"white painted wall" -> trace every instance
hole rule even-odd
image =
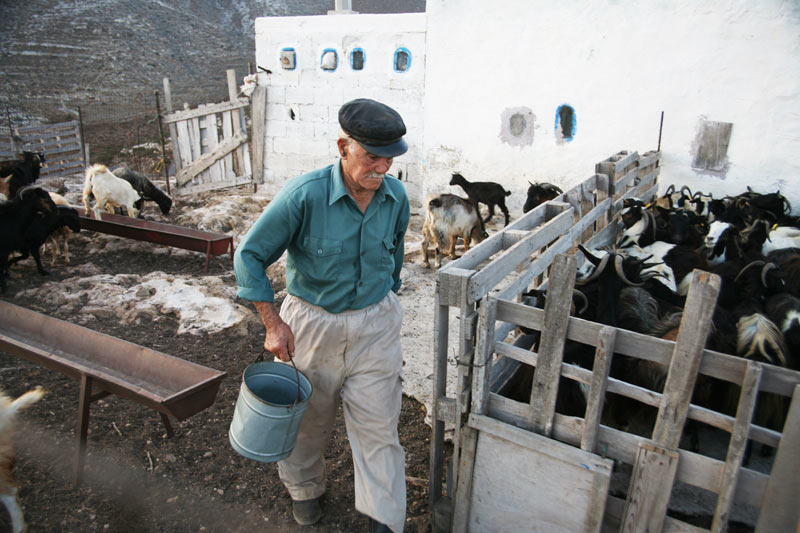
[[[528,181],[548,181],[567,189],[594,174],[594,165],[621,150],[646,152],[658,146],[660,114],[663,110],[661,191],[671,183],[718,195],[742,193],[748,185],[760,192],[781,191],[800,210],[800,47],[800,4],[793,0],[675,0],[667,3],[624,0],[554,2],[547,0],[505,0],[501,3],[482,0],[428,0],[426,14],[258,18],[256,22],[256,61],[274,74],[259,76],[268,86],[266,193],[273,193],[286,179],[335,160],[336,113],[342,102],[362,95],[384,101],[402,113],[408,127],[409,153],[396,160],[394,170],[403,169],[409,177],[409,196],[418,207],[427,192],[462,192],[448,185],[451,173],[458,170],[470,181],[497,181],[514,192],[507,200],[513,218],[520,216]],[[726,170],[715,175],[692,169],[693,143],[702,120],[733,123]],[[512,110],[529,110],[534,118],[532,142],[512,144],[501,140],[502,123]],[[355,45],[367,50],[366,70],[353,73],[345,63],[333,74],[318,69],[322,49],[337,48],[340,62]],[[559,142],[554,132],[556,108],[567,103],[576,111],[576,133],[572,142]],[[392,71],[392,54],[399,45],[412,50],[412,68],[402,75]],[[298,49],[299,65],[295,72],[282,71],[276,60],[283,45]],[[298,120],[289,120],[290,107]]]
[[[324,16],[294,17],[268,17],[256,19],[256,64],[272,71],[270,75],[259,71],[259,83],[267,86],[267,113],[265,157],[265,183],[258,192],[272,196],[290,178],[337,161],[335,141],[338,134],[338,111],[342,104],[354,98],[370,98],[383,102],[397,110],[403,118],[408,131],[406,137],[410,150],[395,160],[391,173],[395,175],[401,169],[410,196],[419,196],[421,179],[419,155],[423,140],[423,95],[425,68],[425,13],[384,15],[339,14]],[[395,71],[393,65],[395,50],[400,47],[406,48],[411,54],[410,69],[401,73]],[[296,49],[297,64],[294,70],[284,70],[279,63],[280,51],[287,46]],[[323,52],[327,48],[337,50],[338,66],[335,71],[326,71],[319,68]],[[350,53],[356,47],[365,51],[364,70],[352,71],[349,61]]]
[[[527,180],[553,182],[567,189],[594,173],[594,164],[621,150],[645,152],[657,148],[660,114],[664,110],[662,190],[671,182],[718,195],[739,193],[749,185],[764,193],[779,189],[800,209],[800,59],[800,5],[796,1],[766,0],[756,2],[727,0],[651,2],[628,0],[554,2],[546,0],[507,0],[503,2],[427,0],[428,20],[424,161],[430,189],[446,189],[452,169],[459,169],[468,180],[497,181],[515,192],[507,200],[513,216],[520,216]],[[692,146],[700,119],[733,123],[727,174],[722,177],[707,176],[691,169]],[[503,110],[516,107],[529,107],[536,117],[533,143],[527,147],[510,146],[499,139]],[[563,102],[575,107],[577,123],[574,141],[558,144],[554,135],[555,111]]]

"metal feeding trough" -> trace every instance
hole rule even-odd
[[[86,216],[84,208],[76,208],[79,214],[82,229],[189,250],[206,253],[205,271],[208,271],[210,256],[219,256],[229,251],[233,260],[234,248],[232,236],[228,235],[130,217],[99,211],[100,219]]]
[[[79,483],[84,460],[90,403],[112,393],[154,409],[160,413],[171,437],[172,431],[167,414],[181,421],[203,410],[213,404],[221,382],[227,373],[216,370],[20,307],[0,300],[0,350],[23,358],[81,381],[79,411],[79,440],[76,460],[75,479]]]

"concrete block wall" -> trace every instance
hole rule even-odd
[[[426,47],[426,19],[424,13],[383,15],[339,14],[303,17],[266,17],[256,19],[256,66],[271,70],[271,75],[258,68],[259,84],[267,86],[267,100],[265,138],[264,182],[258,193],[273,196],[289,178],[338,161],[335,143],[338,132],[338,110],[345,101],[363,97],[381,101],[394,108],[402,115],[408,131],[406,138],[410,148],[408,153],[396,158],[390,173],[396,176],[401,169],[412,204],[418,206],[422,200],[420,153],[424,139],[423,130]],[[394,55],[399,48],[407,50],[411,57],[410,67],[404,72],[394,71]],[[279,56],[284,48],[295,49],[296,64],[293,70],[282,69]],[[336,51],[338,62],[335,71],[321,69],[322,54],[328,48]],[[364,51],[364,68],[359,71],[351,69],[350,54],[356,47]]]

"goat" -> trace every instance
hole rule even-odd
[[[95,196],[96,204],[94,211],[94,218],[100,219],[97,208],[102,208],[108,211],[112,207],[124,207],[129,217],[136,218],[139,210],[134,207],[135,202],[139,200],[140,196],[126,180],[119,178],[110,172],[106,166],[101,164],[96,164],[86,169],[82,200],[87,216],[90,216],[90,196]]]
[[[145,200],[149,200],[155,202],[159,207],[163,215],[168,214],[172,204],[172,199],[157,187],[143,174],[128,168],[122,168],[114,169],[113,174],[118,177],[123,179],[130,183],[134,189],[139,193],[140,199],[135,202],[134,206],[141,212]]]
[[[14,400],[0,392],[0,498],[7,509],[11,519],[11,532],[18,533],[27,530],[22,510],[16,497],[20,486],[13,477],[12,470],[16,459],[13,448],[13,425],[19,411],[26,408],[40,400],[45,393],[44,389],[38,387],[23,394]]]
[[[45,157],[43,152],[23,151],[20,155],[21,159],[7,161],[0,163],[0,176],[4,176],[9,177],[8,185],[10,189],[6,195],[8,199],[13,198],[19,190],[26,186],[33,184],[39,178],[40,174],[41,164],[45,162]]]
[[[558,187],[552,184],[543,182],[541,183],[533,183],[529,182],[530,185],[527,192],[527,198],[523,208],[523,212],[526,213],[545,202],[554,199],[564,192]]]
[[[436,249],[436,267],[441,267],[441,256],[447,248],[446,254],[452,259],[456,259],[455,248],[458,237],[463,238],[465,250],[469,250],[470,244],[473,238],[477,244],[489,236],[480,228],[480,217],[474,205],[469,200],[447,193],[429,197],[426,208],[426,217],[422,228],[423,238],[422,247],[423,263],[426,268],[430,267],[428,256],[428,248],[430,244],[434,244]]]
[[[39,274],[44,275],[50,274],[43,267],[40,259],[39,248],[47,242],[52,233],[61,228],[66,227],[73,232],[80,232],[80,216],[75,208],[64,206],[56,206],[56,212],[46,214],[42,217],[34,217],[23,233],[22,245],[16,249],[22,254],[7,261],[9,266],[27,258],[29,255],[34,257]]]
[[[13,175],[9,175],[4,178],[0,178],[0,201],[5,201],[9,199],[10,191],[10,182]]]
[[[0,291],[5,292],[7,287],[6,280],[8,274],[9,256],[14,250],[25,250],[29,246],[25,238],[25,233],[28,228],[40,214],[49,215],[55,213],[56,207],[48,193],[41,188],[29,186],[20,190],[17,195],[10,200],[0,203]]]
[[[55,229],[48,237],[46,243],[46,248],[51,252],[51,267],[55,265],[58,254],[62,253],[65,265],[69,265],[69,254],[68,241],[72,234],[72,230],[68,224]],[[50,196],[56,206],[72,207],[65,197],[60,194],[50,191]],[[60,240],[61,246],[59,244]]]
[[[505,218],[505,227],[509,222],[509,212],[505,204],[505,197],[510,195],[511,191],[505,190],[500,184],[493,182],[469,182],[459,173],[453,173],[449,184],[452,186],[458,185],[462,188],[474,205],[477,211],[480,202],[488,206],[489,214],[482,222],[489,222],[494,215],[494,210],[495,206],[499,207],[503,213]]]
[[[790,357],[787,361],[787,366],[792,369],[800,371],[800,299],[788,293],[779,293],[771,296],[766,299],[764,307],[767,317],[781,330],[788,349],[788,353]]]

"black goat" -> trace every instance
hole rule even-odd
[[[23,233],[22,246],[16,249],[22,254],[7,261],[9,266],[30,256],[34,258],[39,274],[44,275],[50,274],[42,266],[39,250],[53,232],[62,227],[67,227],[74,232],[80,232],[80,218],[76,209],[66,206],[56,206],[56,211],[52,213],[45,213],[41,216],[34,217]]]
[[[141,216],[142,207],[145,200],[153,201],[157,204],[164,215],[168,214],[172,204],[172,199],[157,187],[143,174],[128,168],[123,167],[113,171],[114,175],[129,182],[132,186],[140,195],[140,199],[133,204],[139,212],[139,216]]]
[[[558,187],[552,184],[544,182],[536,183],[529,182],[530,185],[527,192],[527,198],[523,208],[523,212],[526,213],[545,202],[554,199],[564,192]]]
[[[489,222],[494,215],[494,210],[495,206],[499,207],[503,213],[505,218],[505,225],[507,226],[509,222],[509,212],[505,204],[505,197],[510,195],[512,191],[506,191],[500,184],[493,182],[469,182],[459,173],[453,173],[449,185],[458,185],[463,189],[478,210],[478,205],[481,203],[488,205],[489,213],[483,222]]]
[[[41,164],[45,162],[45,157],[43,152],[37,152],[25,151],[20,154],[20,159],[7,161],[0,163],[0,178],[9,178],[8,185],[9,191],[7,195],[9,199],[13,198],[19,190],[26,186],[33,184],[39,177],[40,174]]]
[[[27,187],[20,190],[17,195],[5,202],[0,202],[0,289],[4,293],[7,287],[6,280],[8,273],[8,256],[16,250],[22,250],[27,248],[27,243],[25,239],[25,233],[36,217],[51,215],[56,212],[56,207],[49,194],[43,189],[36,187]]]

